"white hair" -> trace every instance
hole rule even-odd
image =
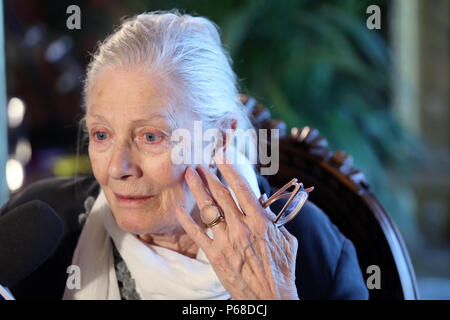
[[[170,11],[158,11],[140,14],[124,20],[118,28],[99,45],[88,66],[83,91],[83,110],[87,111],[87,96],[96,77],[104,68],[115,67],[129,69],[136,66],[144,66],[150,72],[169,80],[174,97],[181,97],[183,105],[191,109],[202,121],[205,127],[216,128],[220,130],[229,129],[231,124],[230,120],[235,119],[239,122],[235,134],[240,135],[245,130],[254,129],[238,96],[238,86],[237,77],[232,68],[232,61],[228,53],[222,46],[218,26],[206,18],[182,14],[177,10]],[[248,160],[238,166],[238,170],[244,175],[249,182],[256,195],[260,194],[253,165]],[[247,146],[238,143],[235,150],[246,156]],[[250,149],[256,150],[256,140],[249,139]]]
[[[170,11],[158,11],[140,14],[124,20],[118,28],[99,45],[88,66],[83,93],[83,107],[86,112],[86,99],[92,84],[96,76],[107,67],[131,68],[135,66],[143,65],[151,71],[169,80],[174,85],[174,95],[181,97],[185,107],[189,107],[203,121],[206,126],[222,129],[230,124],[223,122],[229,119],[231,114],[238,122],[238,127],[245,130],[253,127],[243,109],[243,106],[238,97],[238,85],[236,75],[232,69],[232,60],[221,44],[219,29],[213,22],[206,18],[182,14],[177,10]]]

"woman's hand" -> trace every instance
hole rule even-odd
[[[187,233],[205,253],[222,284],[234,299],[298,299],[297,289],[295,285],[295,270],[297,247],[297,239],[293,236],[283,227],[277,228],[272,221],[275,216],[269,210],[263,208],[247,182],[238,172],[233,165],[218,161],[225,164],[217,164],[218,168],[232,189],[239,203],[240,210],[234,201],[230,192],[208,168],[200,167],[195,171],[187,168],[185,176],[188,185],[200,209],[208,205],[217,203],[224,213],[225,221],[212,227],[213,241],[182,207],[178,207],[176,215],[179,221]]]

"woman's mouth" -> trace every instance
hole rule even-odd
[[[123,195],[115,193],[114,194],[119,203],[130,205],[139,205],[144,203],[152,198],[152,196],[136,195]]]

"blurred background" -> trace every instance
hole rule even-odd
[[[375,193],[400,229],[409,250],[418,281],[420,297],[424,299],[450,299],[450,191],[449,22],[450,0],[339,0],[175,1],[111,1],[105,0],[67,1],[3,0],[3,30],[0,41],[4,46],[5,56],[0,58],[0,81],[6,81],[6,90],[0,89],[0,164],[7,169],[0,172],[0,206],[8,199],[9,195],[42,178],[53,176],[70,176],[90,173],[90,165],[84,149],[77,150],[78,121],[81,117],[81,83],[87,62],[97,43],[108,35],[123,17],[147,11],[178,8],[184,12],[208,17],[221,28],[223,42],[234,62],[234,69],[240,80],[241,92],[251,95],[270,108],[273,117],[284,120],[290,126],[314,126],[327,138],[331,150],[343,150],[353,155],[355,167],[364,172]],[[377,5],[381,10],[381,29],[368,30],[366,24],[369,15],[366,10],[369,5]],[[66,10],[73,3],[81,9],[81,29],[68,30],[66,23],[70,15]]]

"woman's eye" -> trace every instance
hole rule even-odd
[[[106,140],[107,136],[107,133],[106,132],[98,131],[93,133],[95,134],[94,135],[96,139],[100,141],[105,140]]]
[[[145,133],[145,135],[144,135],[147,142],[153,143],[158,141],[161,137],[161,135],[159,135],[152,133]]]

